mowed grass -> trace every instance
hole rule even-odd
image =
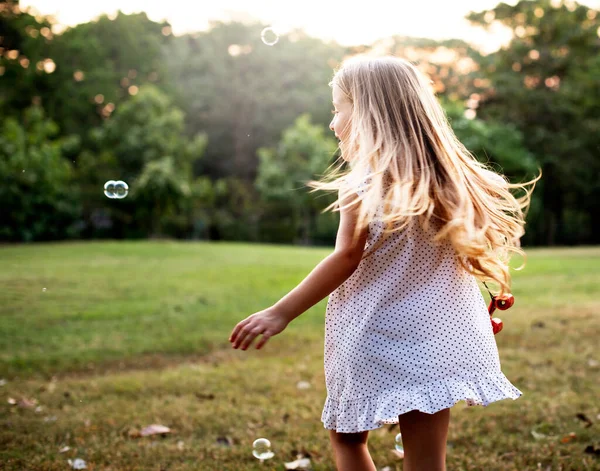
[[[84,458],[90,470],[282,470],[300,454],[310,457],[313,470],[335,470],[328,433],[319,422],[326,394],[323,369],[324,300],[292,322],[282,334],[272,338],[262,350],[233,350],[227,339],[237,321],[276,302],[302,280],[332,249],[226,243],[145,242],[53,243],[0,247],[0,375],[6,382],[0,388],[0,470],[69,470],[68,459]],[[499,314],[506,327],[496,337],[504,373],[524,394],[520,399],[467,408],[463,401],[452,408],[447,461],[449,470],[600,470],[600,456],[589,452],[600,448],[600,357],[597,346],[600,335],[600,247],[529,249],[525,270],[512,272],[515,306]],[[393,454],[397,424],[370,432],[369,447],[378,469],[402,470],[402,461]],[[270,439],[275,457],[261,464],[252,454],[252,442],[261,436]],[[172,434],[137,438],[137,431],[152,423],[171,427]],[[8,403],[23,398],[36,401],[33,408]],[[297,388],[298,381],[308,381],[310,389]],[[519,266],[523,260],[517,257],[512,265]]]

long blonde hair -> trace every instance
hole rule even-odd
[[[541,176],[523,184],[511,184],[506,177],[495,172],[476,159],[456,137],[426,77],[409,61],[393,56],[357,55],[345,60],[335,72],[330,86],[336,84],[352,105],[348,137],[341,142],[341,155],[327,170],[333,169],[320,181],[305,182],[312,190],[338,190],[338,198],[322,212],[353,206],[361,201],[354,240],[358,239],[361,229],[374,219],[382,202],[384,210],[380,220],[385,224],[384,237],[403,229],[416,217],[424,229],[428,230],[432,219],[440,223],[440,228],[433,239],[435,243],[447,239],[451,241],[461,266],[482,281],[493,281],[500,285],[499,295],[510,292],[509,250],[524,256],[523,269],[527,256],[520,246],[520,238],[524,233],[525,220],[535,183]],[[360,198],[356,193],[356,187],[348,182],[364,182],[366,191]],[[509,189],[525,189],[525,195],[516,199]],[[350,170],[344,169],[343,157],[350,165]],[[345,206],[340,206],[342,201],[351,201]]]

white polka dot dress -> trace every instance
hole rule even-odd
[[[375,429],[387,424],[398,423],[398,416],[415,409],[432,414],[464,400],[470,406],[487,404],[507,398],[516,399],[523,394],[502,373],[496,344],[486,303],[473,276],[464,270],[456,259],[454,250],[449,241],[434,245],[430,239],[440,226],[434,224],[426,233],[414,218],[407,228],[392,235],[380,245],[375,245],[382,235],[383,223],[376,220],[370,223],[363,259],[353,274],[329,296],[326,312],[324,358],[327,394],[321,419],[326,429],[344,433],[353,433]],[[364,193],[362,186],[356,191],[360,195]]]

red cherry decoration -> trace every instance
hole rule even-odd
[[[514,302],[514,296],[511,294],[506,294],[495,298],[497,299],[496,300],[496,307],[501,310],[505,310],[513,306]]]
[[[491,297],[491,301],[488,307],[488,311],[490,315],[491,325],[492,323],[493,334],[495,335],[503,329],[503,324],[501,319],[497,318],[492,318],[492,314],[495,310],[497,308],[501,310],[506,310],[513,306],[514,302],[514,296],[510,293],[499,296],[493,296],[486,284],[484,283]]]
[[[492,318],[491,321],[493,330],[493,334],[495,335],[500,332],[503,328],[503,323],[501,319],[497,318]]]
[[[502,319],[497,318],[491,318],[492,314],[496,308],[503,310],[509,309],[514,303],[514,296],[511,294],[503,294],[505,295],[494,297],[493,295],[488,309],[491,320],[494,335],[501,331],[503,327]]]

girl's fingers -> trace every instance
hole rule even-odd
[[[240,346],[242,350],[246,350],[258,334],[251,330],[251,331],[248,332],[243,341],[240,341]]]
[[[250,325],[250,321],[246,319],[238,324],[234,329],[228,340],[233,344],[233,348],[240,348],[243,350],[247,349],[258,335],[263,334],[262,339],[257,343],[256,348],[258,349],[262,347],[270,337],[268,334],[264,334],[267,328],[260,325],[260,322],[255,322],[254,325]]]
[[[246,350],[253,340],[254,336],[255,335],[251,334],[247,336],[243,344],[240,344],[240,348],[243,350]]]
[[[244,342],[240,341],[241,348],[242,350],[246,350],[254,340],[257,336],[264,332],[265,328],[255,327],[254,328],[249,330],[243,341]]]
[[[244,330],[241,330],[236,338],[233,343],[234,348],[238,348],[238,347],[242,342],[245,338],[247,334],[246,333]]]
[[[244,325],[239,324],[236,328],[238,331],[238,333],[236,337],[233,342],[234,344],[234,348],[238,348],[247,338],[249,335],[252,336],[252,329],[247,323]],[[253,337],[251,337],[250,340],[251,341]]]
[[[241,329],[246,325],[248,321],[247,320],[243,320],[245,321],[242,321],[236,325],[231,335],[230,336],[230,342],[234,342],[236,339]]]
[[[240,324],[236,325],[232,331],[231,335],[230,333],[229,341],[231,342],[236,339],[235,338],[237,334],[238,326]]]
[[[260,349],[267,341],[270,338],[269,335],[264,333],[262,339],[257,343],[256,348],[256,349]]]

